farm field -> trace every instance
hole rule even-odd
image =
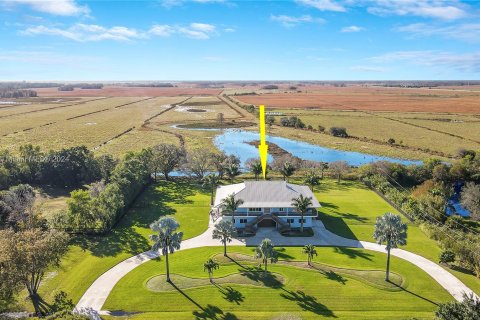
[[[346,128],[349,135],[356,137],[380,141],[385,143],[392,137],[397,144],[421,149],[426,148],[452,156],[455,155],[460,146],[476,150],[480,147],[480,119],[470,115],[440,115],[428,113],[375,112],[353,111],[344,111],[297,109],[268,109],[269,112],[283,114],[287,116],[298,116],[306,125],[310,125],[316,130],[320,124],[327,132],[329,127],[337,126]]]
[[[299,116],[305,124],[317,129],[320,124],[327,129],[333,126],[345,127],[352,139],[344,139],[305,130],[297,130],[279,126],[280,115],[276,115],[276,125],[269,129],[270,134],[308,142],[336,149],[369,153],[399,158],[422,159],[434,156],[446,160],[455,156],[459,148],[479,150],[480,144],[479,93],[472,89],[461,91],[452,88],[414,89],[353,86],[339,87],[315,85],[298,86],[299,93],[289,89],[290,84],[281,84],[278,92],[285,90],[290,93],[270,93],[261,86],[234,86],[223,89],[198,88],[196,84],[184,84],[171,88],[107,87],[101,90],[118,90],[118,96],[96,96],[99,91],[80,89],[67,93],[72,95],[81,91],[91,97],[62,97],[56,88],[48,88],[53,95],[36,98],[22,99],[28,105],[6,106],[0,107],[0,147],[16,151],[19,145],[29,143],[48,149],[56,149],[83,144],[100,154],[108,153],[118,156],[166,141],[179,145],[184,145],[187,149],[204,148],[214,151],[213,138],[220,132],[203,130],[189,130],[173,127],[177,125],[194,125],[198,127],[216,127],[218,114],[222,112],[226,127],[237,126],[247,130],[258,130],[251,124],[256,122],[255,116],[231,102],[219,93],[256,92],[262,94],[251,96],[231,96],[235,100],[256,99],[265,103],[268,111],[289,116]],[[417,105],[443,108],[444,101],[452,101],[469,109],[459,113],[431,112],[406,112]],[[212,91],[212,95],[183,95],[179,92],[171,91],[172,96],[154,96],[161,91],[166,95],[168,90],[203,90]],[[279,95],[291,98],[281,100],[288,103],[287,107],[275,106],[277,102],[267,100]],[[148,94],[151,88],[151,95],[130,96],[126,91]],[[320,105],[315,107],[304,101],[320,101]],[[356,110],[346,110],[348,105],[360,105]],[[389,139],[395,139],[394,146],[387,143]],[[403,110],[391,111],[378,111],[391,108]],[[290,99],[299,96],[304,102]],[[173,108],[167,109],[173,104],[178,104]],[[318,100],[319,95],[327,98]]]
[[[92,149],[98,149],[105,143],[128,130],[139,129],[144,123],[148,119],[167,109],[171,104],[183,101],[185,97],[161,97],[155,98],[135,97],[119,98],[108,98],[104,103],[86,104],[80,108],[74,106],[66,108],[38,112],[27,116],[27,121],[10,118],[3,119],[7,124],[9,132],[14,130],[19,131],[18,126],[34,128],[5,136],[0,139],[2,146],[13,150],[24,144],[31,143],[46,149],[56,149],[80,145],[85,145]],[[149,139],[147,145],[157,144],[159,140]],[[44,125],[47,121],[54,122],[48,125]],[[123,154],[131,149],[123,149]],[[140,145],[139,149],[146,145]]]
[[[218,95],[223,89],[211,88],[200,88],[193,86],[169,87],[136,87],[114,86],[106,86],[101,89],[76,89],[73,91],[60,91],[56,88],[40,88],[36,90],[40,97],[97,97],[116,96],[127,97],[150,96],[158,97],[161,96],[172,96],[209,95]]]
[[[467,113],[475,114],[479,112],[479,102],[480,93],[472,91],[453,92],[449,90],[439,91],[433,91],[433,89],[405,89],[365,87],[353,86],[344,88],[326,87],[303,91],[299,93],[278,93],[274,91],[272,93],[256,95],[245,95],[237,96],[236,99],[244,103],[257,105],[262,104],[275,108],[304,108],[348,110],[389,111],[412,112]]]

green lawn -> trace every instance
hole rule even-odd
[[[184,233],[184,239],[193,237],[204,232],[208,226],[208,219],[210,194],[200,187],[190,182],[170,182],[163,181],[151,186],[142,194],[120,222],[111,233],[103,237],[78,237],[73,240],[69,252],[62,260],[61,267],[48,273],[40,288],[40,292],[45,301],[50,302],[57,291],[64,290],[76,303],[93,281],[106,271],[123,260],[150,249],[150,243],[147,237],[152,233],[149,228],[149,224],[163,215],[172,215],[178,220]],[[30,302],[26,301],[25,306],[30,309]]]
[[[399,213],[379,196],[363,184],[356,181],[343,181],[338,185],[335,180],[324,179],[320,185],[315,187],[315,194],[322,206],[319,215],[328,230],[348,238],[374,242],[373,235],[375,219],[386,212]],[[437,263],[441,249],[435,241],[431,239],[424,233],[420,227],[403,217],[403,221],[408,222],[408,232],[407,245],[401,248],[421,255]],[[471,273],[448,269],[446,269],[456,276],[474,291],[480,294],[480,280]]]
[[[171,270],[176,288],[157,283],[152,287],[151,282],[161,280],[165,270],[164,261],[159,259],[148,262],[132,271],[118,283],[103,308],[127,313],[129,319],[190,319],[194,318],[205,319],[270,319],[283,314],[297,315],[305,319],[315,319],[321,316],[344,319],[385,319],[386,315],[391,319],[406,319],[414,316],[419,319],[431,319],[437,303],[452,300],[451,296],[424,272],[407,262],[396,258],[392,258],[392,271],[399,286],[392,284],[383,286],[384,254],[357,249],[324,247],[317,249],[319,255],[314,260],[320,270],[305,268],[305,257],[299,247],[279,248],[279,263],[269,266],[270,275],[256,270],[257,262],[252,261],[253,247],[234,247],[229,249],[235,263],[218,255],[223,251],[221,247],[207,247],[180,251],[171,256]],[[222,262],[220,268],[213,276],[220,278],[215,285],[209,284],[202,263],[210,257]],[[243,255],[248,255],[250,259],[238,260]],[[185,281],[187,277],[192,278],[190,282]]]

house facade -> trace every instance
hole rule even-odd
[[[223,201],[229,195],[234,194],[235,199],[241,199],[243,202],[234,214],[234,220],[235,227],[248,233],[254,233],[260,227],[275,227],[281,232],[300,227],[302,218],[292,205],[292,200],[302,195],[311,198],[312,205],[304,216],[304,227],[311,227],[318,214],[317,211],[321,206],[308,186],[292,184],[285,181],[246,181],[242,183],[217,187],[214,204],[212,208],[212,213],[219,216],[228,217],[233,216],[224,210]]]

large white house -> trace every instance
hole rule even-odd
[[[230,213],[223,212],[223,200],[229,195],[234,194],[235,199],[241,199],[243,202],[234,214],[234,222],[236,227],[248,233],[254,233],[258,227],[275,227],[281,232],[287,231],[291,228],[298,228],[301,224],[301,217],[292,205],[292,200],[302,195],[311,198],[312,206],[304,216],[304,227],[311,227],[313,219],[317,218],[317,210],[321,206],[309,187],[305,186],[288,183],[284,181],[246,181],[242,183],[223,186],[219,186],[216,191],[216,196],[212,209],[212,213],[216,215],[231,216]]]

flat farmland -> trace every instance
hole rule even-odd
[[[409,112],[455,113],[480,114],[480,93],[473,91],[464,91],[445,89],[409,89],[391,88],[357,87],[335,88],[331,86],[307,89],[302,88],[300,93],[277,93],[249,95],[241,95],[233,98],[244,103],[258,105],[263,104],[269,107],[280,108],[309,108],[316,109],[349,110],[386,111]]]
[[[106,86],[101,89],[79,89],[77,88],[73,91],[58,91],[58,88],[43,88],[35,89],[40,97],[105,97],[109,96],[118,97],[139,97],[144,96],[157,97],[203,95],[215,96],[221,93],[222,89],[214,88],[199,88],[194,86],[188,87],[189,86],[175,87],[137,87],[115,86]]]
[[[9,113],[0,116],[0,136],[11,134],[25,130],[29,130],[61,121],[71,121],[69,119],[91,113],[113,108],[124,104],[134,102],[145,98],[122,98],[116,97],[114,98],[86,100],[79,104],[51,104],[31,105],[29,109],[31,111],[26,111],[23,106],[9,111]]]
[[[167,109],[171,104],[183,101],[186,97],[158,97],[146,100],[146,97],[116,97],[109,101],[107,111],[99,102],[89,105],[76,106],[75,113],[66,111],[65,108],[44,112],[55,112],[39,118],[35,117],[41,113],[34,113],[21,118],[8,118],[13,123],[22,123],[26,120],[30,126],[36,122],[40,124],[47,120],[55,118],[59,120],[47,126],[35,127],[30,130],[8,135],[0,139],[2,147],[16,150],[21,145],[29,143],[40,146],[45,149],[56,149],[80,145],[85,145],[92,149],[101,149],[106,142],[111,143],[118,136],[131,129],[129,133],[141,128],[144,121]],[[137,149],[152,142],[147,140],[146,144],[137,144]],[[122,153],[129,151],[129,148],[116,151]],[[29,120],[30,115],[34,118]],[[132,146],[127,144],[126,148]],[[136,139],[135,143],[140,142]]]
[[[315,130],[320,125],[326,128],[326,132],[331,127],[345,127],[350,136],[369,139],[386,143],[391,137],[398,144],[414,149],[429,149],[436,152],[441,152],[448,156],[454,156],[460,147],[478,150],[480,146],[480,119],[469,115],[461,115],[451,116],[430,114],[386,112],[342,111],[300,109],[269,109],[268,111],[283,114],[287,116],[297,115],[306,125],[311,125]],[[321,133],[311,133],[312,137]],[[280,116],[276,116],[278,125]]]
[[[218,114],[222,113],[225,119],[235,119],[241,117],[235,110],[216,97],[194,97],[166,112],[163,116],[156,119],[152,122],[163,123],[173,123],[177,122],[181,123],[192,122],[199,122],[212,120],[216,120]]]

